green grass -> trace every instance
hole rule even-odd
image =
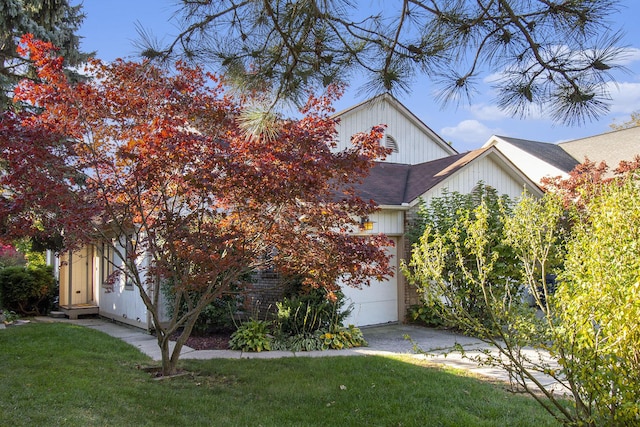
[[[138,367],[152,365],[150,359],[122,341],[93,330],[65,324],[31,324],[0,331],[0,425],[23,426],[53,425],[74,426],[182,426],[466,426],[535,426],[558,425],[533,400],[525,396],[511,394],[501,387],[450,371],[421,366],[399,359],[374,357],[289,358],[272,360],[226,360],[184,361],[182,365],[191,375],[157,381]]]

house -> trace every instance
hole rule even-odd
[[[341,121],[337,125],[338,137],[336,151],[340,151],[349,147],[351,136],[359,132],[368,131],[374,126],[382,124],[386,125],[384,144],[393,151],[385,158],[384,162],[406,164],[421,163],[457,154],[456,150],[438,135],[395,98],[388,94],[384,94],[373,98],[337,113],[333,116]]]
[[[72,319],[82,315],[95,314],[127,324],[149,330],[152,326],[151,317],[136,287],[128,281],[125,275],[112,275],[118,268],[122,258],[127,258],[126,254],[128,243],[124,237],[115,241],[113,246],[99,243],[87,245],[75,251],[60,254],[58,258],[59,302],[60,310]],[[123,257],[114,256],[114,251],[122,251]],[[148,261],[144,258],[136,261],[142,265]]]
[[[609,173],[618,166],[621,161],[632,161],[634,157],[640,155],[640,126],[613,131],[585,138],[559,143],[558,146],[579,162],[584,162],[585,158],[597,163],[604,161],[610,168]]]
[[[609,167],[609,177],[621,161],[632,161],[634,157],[640,155],[640,126],[613,131],[589,137],[563,142],[556,144],[499,136],[492,136],[482,147],[494,146],[529,178],[540,185],[542,177],[568,177],[568,173],[587,159],[597,163],[604,161]]]
[[[564,150],[561,146],[549,143],[501,136],[492,136],[483,146],[483,148],[491,147],[495,147],[516,166],[530,179],[539,185],[543,177],[568,177],[568,173],[581,162],[575,158]]]
[[[466,153],[459,153],[396,99],[386,93],[334,115],[339,118],[337,150],[345,149],[354,133],[371,130],[373,125],[386,124],[385,136],[381,142],[391,149],[391,154],[374,166],[370,174],[359,187],[361,198],[377,201],[380,209],[368,218],[362,218],[369,225],[358,232],[362,235],[384,233],[395,243],[389,248],[395,273],[393,278],[358,289],[343,287],[343,291],[353,305],[353,310],[346,322],[361,326],[402,321],[409,306],[418,302],[418,297],[399,272],[399,260],[407,257],[410,251],[404,237],[412,217],[418,209],[421,201],[442,195],[444,190],[468,193],[480,182],[495,188],[500,193],[516,198],[525,190],[534,195],[541,195],[541,191],[533,180],[524,173],[494,145]],[[61,256],[59,269],[60,291],[60,308],[70,317],[96,312],[103,316],[146,329],[153,325],[137,289],[122,277],[112,277],[114,256],[107,245],[95,244]],[[126,253],[128,243],[124,239],[115,248]]]
[[[481,181],[486,185],[494,187],[500,194],[506,194],[513,198],[521,196],[523,189],[536,196],[543,194],[536,183],[518,168],[493,145],[466,153],[458,153],[397,100],[389,95],[381,95],[337,114],[340,119],[338,148],[344,148],[350,136],[355,133],[368,130],[371,126],[383,123],[387,125],[383,142],[393,152],[385,159],[377,163],[358,189],[362,198],[374,200],[381,208],[367,220],[370,229],[361,231],[362,235],[383,233],[390,237],[395,245],[389,249],[396,274],[390,280],[372,283],[369,287],[358,289],[343,286],[342,290],[353,306],[353,310],[346,322],[360,326],[403,321],[408,307],[419,302],[418,295],[399,272],[399,261],[409,256],[410,249],[404,235],[422,200],[427,202],[434,197],[441,196],[445,189],[451,192],[470,193]]]

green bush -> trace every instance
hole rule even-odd
[[[321,333],[319,330],[314,333],[303,333],[295,335],[287,335],[279,334],[275,336],[272,345],[273,350],[291,351],[295,352],[308,351],[314,351],[323,350],[323,341],[320,337]]]
[[[323,334],[319,337],[323,345],[323,349],[340,349],[366,346],[367,343],[360,329],[350,324],[347,328],[341,327],[332,330]]]
[[[232,331],[234,327],[234,321],[233,316],[238,310],[239,303],[235,293],[236,289],[232,289],[229,293],[215,299],[204,308],[198,317],[194,325],[192,333],[196,336],[207,336],[216,333]],[[172,284],[168,282],[163,285],[162,290],[165,297],[167,311],[169,316],[173,316],[176,308],[175,300],[176,296],[172,290]],[[186,313],[189,309],[185,297],[180,305],[180,315]],[[189,296],[192,301],[200,299],[200,293],[196,291],[190,291]]]
[[[285,297],[282,302],[276,303],[277,311],[277,320],[276,327],[278,332],[286,336],[305,335],[312,334],[320,330],[328,330],[335,326],[341,326],[344,320],[350,312],[350,309],[344,309],[344,298],[341,292],[335,292],[337,299],[333,301],[327,299],[327,290],[320,288],[313,288],[306,291],[302,291],[298,294],[290,297]]]
[[[51,267],[47,266],[23,267],[15,266],[5,268],[0,271],[0,303],[5,309],[10,310],[23,315],[37,315],[44,314],[52,308],[56,297],[58,293],[57,285]]]
[[[234,296],[227,296],[229,297],[218,298],[208,305],[204,309],[199,316],[193,328],[194,335],[201,336],[205,336],[210,334],[232,330],[234,324],[232,315],[237,311],[237,302]]]
[[[496,259],[491,269],[485,271],[488,275],[485,279],[491,286],[491,292],[501,293],[496,297],[515,295],[519,292],[521,274],[518,261],[512,248],[504,243],[504,217],[509,214],[514,202],[505,195],[500,196],[495,189],[480,182],[469,195],[444,190],[442,196],[434,197],[428,205],[423,204],[417,214],[418,218],[407,233],[407,237],[412,243],[413,256],[420,258],[420,249],[426,245],[439,245],[438,250],[445,255],[440,260],[447,276],[449,304],[455,305],[486,325],[491,325],[491,307],[487,307],[483,293],[478,287],[473,285],[484,272],[477,272],[478,257],[467,243],[471,237],[470,225],[478,221],[479,207],[483,207],[484,236]],[[418,265],[407,264],[407,275],[418,277],[422,274]],[[442,306],[441,301],[431,301],[432,296],[427,292],[422,295],[426,305],[433,307]],[[468,332],[463,324],[455,324],[464,332]],[[423,313],[430,317],[440,313],[436,312]],[[423,293],[423,288],[419,286],[419,291]]]
[[[442,313],[436,305],[425,303],[410,306],[407,311],[407,317],[410,322],[430,327],[441,327],[445,325],[444,317]]]
[[[247,352],[260,352],[264,350],[271,350],[271,336],[269,332],[270,323],[262,320],[251,319],[248,321],[243,323],[231,336],[229,343],[230,348],[236,350],[241,350]]]

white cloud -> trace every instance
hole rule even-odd
[[[613,114],[629,114],[640,109],[640,83],[628,82],[621,82],[617,83],[608,83],[608,89],[612,99],[610,112]]]
[[[507,73],[505,71],[501,71],[499,72],[494,72],[487,75],[483,78],[483,82],[489,84],[493,84],[498,82],[506,77]]]
[[[441,129],[440,134],[447,140],[451,140],[456,146],[460,143],[472,144],[476,149],[486,142],[492,135],[502,133],[501,128],[490,128],[477,120],[465,120],[460,122],[454,127],[446,127]]]
[[[617,65],[621,65],[625,66],[630,64],[636,62],[640,61],[640,48],[631,47],[622,49],[621,57],[614,63]]]
[[[477,104],[469,105],[468,109],[471,113],[475,119],[482,120],[500,120],[508,117],[508,114],[504,111],[500,109],[497,105],[493,105],[482,103]]]

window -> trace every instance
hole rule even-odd
[[[391,149],[393,153],[398,153],[399,151],[398,144],[394,137],[388,134],[385,137],[385,147]]]
[[[117,274],[114,273],[114,254],[112,246],[107,243],[103,243],[98,247],[99,255],[99,275],[100,283],[107,293],[113,292]]]
[[[125,239],[125,261],[127,264],[127,271],[134,271],[136,267],[135,264],[135,252],[134,245],[133,236],[127,236]],[[127,273],[126,275],[125,290],[134,290],[134,285],[133,281]]]

